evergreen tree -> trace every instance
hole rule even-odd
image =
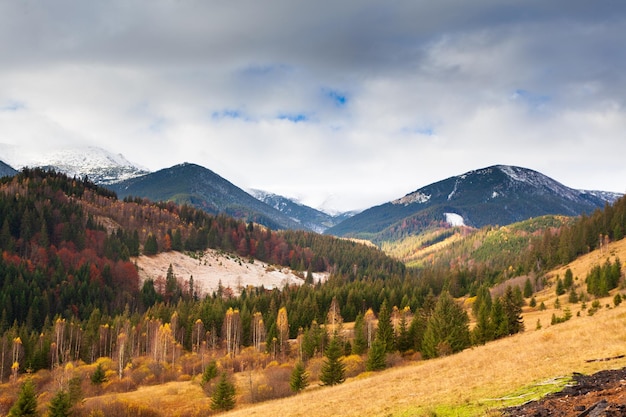
[[[354,342],[352,348],[352,353],[359,355],[363,354],[367,349],[367,341],[365,333],[364,320],[363,316],[360,312],[355,319],[354,328]]]
[[[91,383],[94,385],[100,385],[106,381],[106,375],[101,363],[98,363],[98,364],[94,372],[91,376]]]
[[[409,351],[413,346],[409,331],[409,325],[407,321],[407,315],[410,311],[408,309],[404,309],[401,313],[398,332],[396,339],[396,346],[399,351],[403,353]]]
[[[39,416],[37,409],[37,402],[35,390],[35,386],[32,380],[29,377],[23,385],[18,398],[16,402],[9,411],[8,417],[35,416]]]
[[[380,339],[376,338],[373,342],[368,354],[366,365],[366,371],[378,371],[386,368],[386,349],[384,343]]]
[[[71,403],[70,396],[68,392],[64,390],[59,390],[54,396],[51,400],[48,409],[48,417],[67,417],[71,415]]]
[[[387,300],[384,300],[382,304],[379,312],[378,323],[378,327],[377,331],[376,336],[385,346],[386,352],[392,352],[395,350],[394,341],[394,331],[393,326],[391,320],[391,313],[389,307],[388,309]]]
[[[343,383],[345,380],[345,365],[341,357],[342,355],[342,347],[339,339],[337,335],[334,335],[327,347],[325,353],[326,358],[322,366],[320,378],[322,385],[332,386]]]
[[[523,300],[518,297],[512,287],[508,286],[503,297],[503,302],[502,302],[508,325],[509,334],[515,334],[524,330],[524,326],[522,316],[521,317]]]
[[[422,309],[421,309],[415,313],[411,321],[409,328],[409,339],[411,340],[412,346],[411,348],[416,351],[422,351],[422,344],[425,331],[427,326],[427,322],[426,318]]]
[[[524,298],[528,298],[532,297],[533,291],[532,283],[528,277],[525,282],[524,288],[523,292]]]
[[[218,376],[218,370],[217,365],[215,361],[211,361],[206,367],[203,373],[201,383],[203,386],[208,383],[216,377]]]
[[[156,255],[158,251],[158,246],[156,238],[154,235],[150,234],[146,239],[144,246],[144,251],[142,252],[146,255]]]
[[[428,322],[424,336],[422,353],[428,358],[436,357],[449,352],[455,353],[467,348],[470,344],[469,319],[464,309],[456,303],[450,294],[446,291],[440,295],[432,315]]]
[[[233,409],[235,406],[235,386],[229,381],[226,373],[223,372],[220,380],[216,387],[214,392],[211,398],[211,409],[219,411],[227,411]]]
[[[305,369],[304,364],[300,361],[296,363],[296,364],[291,374],[290,381],[290,388],[294,393],[298,393],[305,389],[309,385],[308,380],[308,374]]]

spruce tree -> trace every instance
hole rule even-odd
[[[227,374],[223,372],[220,381],[216,386],[215,390],[211,398],[211,409],[219,411],[225,411],[233,409],[235,406],[235,386],[230,382],[229,382]]]
[[[217,365],[215,361],[211,361],[206,367],[204,371],[202,376],[201,385],[203,386],[208,383],[216,377],[218,376],[218,370]]]
[[[394,331],[393,326],[391,320],[391,313],[386,300],[384,300],[381,306],[379,313],[378,329],[377,330],[376,336],[380,341],[384,343],[386,351],[389,353],[395,351],[394,335]]]
[[[305,389],[309,385],[308,380],[308,373],[306,372],[304,364],[300,361],[296,363],[296,364],[292,372],[290,380],[290,388],[294,393],[298,393]]]
[[[54,396],[51,400],[48,409],[48,417],[67,417],[71,415],[71,403],[70,396],[68,392],[64,390],[59,390]]]
[[[35,390],[35,386],[32,380],[29,377],[23,385],[18,398],[16,402],[9,411],[8,417],[35,416],[39,416],[37,409],[37,402]]]
[[[435,357],[448,352],[455,353],[467,348],[470,344],[469,318],[463,308],[456,303],[450,294],[446,291],[441,294],[438,300],[432,315],[428,322],[424,336],[422,353],[428,358]]]
[[[99,363],[96,368],[94,372],[91,376],[91,383],[94,385],[100,385],[106,381],[106,375],[101,363]]]
[[[331,340],[326,349],[325,353],[326,359],[323,364],[321,371],[320,379],[323,385],[331,386],[343,383],[345,380],[345,365],[341,359],[342,353],[342,346],[337,335],[335,335]]]
[[[355,319],[354,328],[354,340],[352,348],[352,353],[360,355],[366,352],[367,346],[367,340],[365,335],[365,331],[363,314],[359,313]]]
[[[380,339],[376,338],[373,342],[368,354],[366,365],[366,371],[378,371],[386,368],[386,349],[384,343]]]

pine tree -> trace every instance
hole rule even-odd
[[[106,381],[106,375],[101,363],[98,363],[98,364],[95,371],[94,372],[91,376],[91,383],[94,385],[100,385]]]
[[[305,389],[309,385],[308,380],[308,374],[305,369],[304,364],[300,361],[296,363],[296,364],[291,374],[290,383],[290,387],[293,392],[298,393]]]
[[[428,322],[424,336],[422,353],[428,358],[439,356],[450,352],[455,353],[464,349],[470,345],[469,319],[464,309],[455,302],[451,295],[447,292],[443,292],[439,297],[432,315]]]
[[[380,341],[384,343],[386,351],[389,353],[395,351],[394,335],[394,331],[393,326],[391,320],[391,313],[387,305],[387,301],[385,299],[382,304],[379,312],[378,323],[378,327],[377,331],[376,336]]]
[[[48,417],[67,417],[71,415],[71,403],[70,396],[68,392],[64,390],[59,390],[54,396],[51,400],[48,409]]]
[[[352,353],[360,355],[366,352],[367,346],[367,341],[365,333],[365,325],[363,316],[360,312],[356,317],[354,325],[354,342],[352,348]]]
[[[518,296],[511,286],[508,286],[503,297],[502,296],[504,310],[508,323],[508,328],[509,334],[514,334],[524,331],[524,326],[521,314],[522,313],[523,297],[520,301],[520,297]]]
[[[218,370],[217,365],[215,361],[211,361],[206,367],[203,373],[201,383],[203,386],[208,383],[216,377],[218,376]]]
[[[35,390],[35,386],[32,380],[29,377],[23,385],[16,403],[12,406],[7,417],[35,416],[39,416],[37,409],[37,403]]]
[[[373,341],[371,349],[369,350],[368,357],[366,364],[366,371],[378,371],[386,368],[386,350],[385,346],[383,342],[377,338]]]
[[[528,298],[532,297],[533,291],[532,283],[531,282],[529,278],[527,278],[525,282],[523,294],[524,296],[524,298]]]
[[[342,346],[336,334],[331,340],[326,349],[325,353],[326,359],[322,366],[320,378],[322,385],[326,385],[331,386],[343,383],[345,380],[345,365],[341,359],[342,353]]]
[[[220,380],[216,387],[214,392],[211,398],[211,410],[225,411],[233,409],[235,406],[235,386],[230,382],[229,382],[227,374],[223,372]]]

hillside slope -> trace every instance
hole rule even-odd
[[[222,213],[236,218],[255,222],[274,229],[305,229],[302,225],[270,206],[260,201],[212,171],[196,164],[184,163],[139,177],[134,178],[109,186],[121,198],[130,196],[145,198],[155,201],[172,201],[178,204],[187,204],[212,214]]]
[[[458,225],[462,223],[468,226],[477,227],[488,225],[505,225],[535,217],[550,214],[573,216],[591,212],[618,198],[618,195],[596,192],[590,192],[571,189],[540,173],[526,168],[502,165],[495,165],[446,179],[421,188],[416,191],[396,200],[369,209],[329,229],[326,233],[341,236],[359,237],[372,240],[378,243],[387,240],[394,240],[435,228],[444,227],[449,224]]]

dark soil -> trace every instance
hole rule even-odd
[[[589,376],[575,373],[573,377],[575,384],[568,386],[560,392],[551,394],[538,401],[534,401],[515,407],[508,408],[502,411],[505,416],[528,417],[539,417],[550,416],[567,417],[574,416],[579,417],[626,416],[626,368],[618,370],[602,371]]]

